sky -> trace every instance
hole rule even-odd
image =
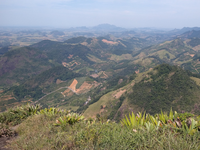
[[[197,27],[200,27],[200,0],[0,0],[0,26],[13,26],[48,27],[59,27],[64,28],[85,26],[89,27],[98,25],[106,23],[114,25],[121,27],[130,28],[141,28],[145,27],[168,28]]]

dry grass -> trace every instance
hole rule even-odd
[[[97,116],[95,115],[99,113],[101,109],[101,104],[102,106],[107,104],[107,103],[113,99],[115,98],[111,95],[113,95],[113,92],[110,92],[104,95],[95,103],[89,106],[87,110],[84,112],[84,116],[87,118],[91,117],[95,118]]]
[[[106,61],[103,61],[100,59],[94,56],[89,54],[87,57],[89,59],[94,62],[98,63],[102,63]]]
[[[123,54],[120,56],[112,54],[110,60],[113,60],[119,62],[117,61],[125,60],[129,60],[133,59],[132,55],[130,54]]]
[[[200,86],[200,79],[199,78],[191,77],[190,78],[195,81],[198,86]]]

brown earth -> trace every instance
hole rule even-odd
[[[78,88],[76,92],[79,94],[80,94],[91,89],[93,86],[94,85],[87,83],[86,81],[80,86],[79,90]]]
[[[105,39],[103,39],[102,42],[113,45],[116,44],[118,44],[118,42],[109,41]]]
[[[108,75],[103,71],[102,71],[97,74],[93,74],[89,76],[93,76],[91,77],[96,78],[100,76],[100,78],[106,78],[104,79],[108,78]]]
[[[93,75],[89,75],[94,78],[96,78],[100,76],[97,74],[91,74]]]
[[[4,147],[9,143],[6,142],[10,140],[10,138],[8,137],[0,137],[0,150],[11,150],[7,148]]]
[[[7,101],[5,100],[15,99],[16,101],[16,98],[14,97],[11,96],[13,95],[6,95],[1,97],[0,96],[0,101]]]
[[[67,89],[63,92],[60,93],[65,97],[66,96],[72,96],[74,94],[70,89]],[[75,92],[76,92],[76,86],[78,83],[78,82],[75,78],[69,87],[70,88]]]
[[[200,45],[193,47],[193,51],[194,50],[198,52],[200,49]]]
[[[82,45],[87,46],[89,44],[86,42],[81,43]]]
[[[103,71],[99,72],[99,74],[100,78],[104,78],[104,79],[108,78],[108,75],[104,72],[106,71]]]
[[[96,87],[100,85],[101,84],[95,81],[92,83],[91,84],[85,81],[77,90],[76,88],[76,84],[77,86],[78,82],[75,78],[69,87],[70,88],[75,92],[78,94],[81,94],[88,91],[93,87]],[[60,93],[65,97],[66,96],[72,96],[74,94],[70,89],[67,89],[63,92]]]
[[[67,65],[67,63],[66,62],[62,62],[62,64],[65,68]]]
[[[126,89],[122,90],[121,90],[114,95],[112,96],[117,99],[121,97],[122,94],[126,92]]]
[[[78,82],[75,78],[69,87],[70,88],[74,91],[76,91],[76,86],[78,83]]]
[[[149,68],[149,70],[153,70],[153,68]]]
[[[118,41],[119,43],[125,47],[128,47],[121,42],[121,41]]]
[[[140,73],[139,72],[139,68],[138,71],[135,71],[136,74]]]
[[[59,79],[57,79],[56,82],[56,84],[61,84],[59,83],[65,82]]]
[[[74,55],[70,55],[70,53],[68,57],[70,60],[73,56]]]
[[[194,57],[196,55],[194,54],[190,54],[191,57]]]
[[[70,90],[68,89],[63,92],[60,93],[65,97],[66,96],[72,96],[74,93]]]
[[[106,79],[107,77],[108,79],[108,76],[104,71],[103,73]]]
[[[123,79],[119,79],[118,84],[121,84],[123,81]]]

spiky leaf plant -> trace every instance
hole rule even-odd
[[[53,125],[60,126],[66,126],[68,124],[72,125],[75,124],[75,123],[80,121],[84,119],[84,116],[80,115],[76,113],[70,113],[70,114],[63,116],[57,119],[55,124]]]
[[[149,132],[154,130],[158,130],[160,128],[168,128],[174,131],[175,132],[181,132],[192,135],[200,130],[200,117],[194,118],[190,117],[192,115],[190,114],[178,114],[175,110],[174,114],[171,108],[169,115],[166,114],[168,113],[163,113],[161,110],[161,113],[154,116],[147,114],[138,113],[136,117],[133,112],[132,112],[131,116],[129,113],[129,117],[125,116],[125,118],[121,120],[122,125],[132,129],[136,128],[145,129]],[[179,117],[177,116],[181,116],[181,120]]]
[[[59,108],[50,107],[52,108],[46,108],[41,110],[36,113],[40,115],[41,114],[43,114],[48,116],[52,116],[58,114],[66,115],[70,113],[70,111],[58,109]]]

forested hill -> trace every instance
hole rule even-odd
[[[200,89],[199,85],[200,81],[200,75],[193,74],[180,68],[181,67],[166,65],[168,64],[162,64],[153,69],[153,71],[149,72],[140,82],[135,84],[132,89],[134,91],[130,94],[128,94],[129,100],[131,104],[137,105],[142,108],[147,112],[153,114],[158,113],[160,110],[167,111],[171,108],[180,112],[186,112],[184,111],[195,113],[200,113]]]
[[[126,115],[130,112],[136,113],[139,111],[144,111],[151,114],[155,114],[161,111],[161,110],[165,112],[170,110],[171,108],[179,113],[184,112],[189,112],[197,114],[200,114],[200,74],[194,74],[189,71],[184,70],[177,66],[173,66],[166,64],[162,64],[146,72],[134,74],[127,79],[121,77],[112,80],[115,84],[110,84],[112,81],[103,87],[101,87],[100,92],[94,96],[90,97],[97,102],[91,102],[91,105],[84,111],[84,115],[88,117],[92,117],[98,114],[104,116],[106,116],[110,119],[118,120]],[[114,85],[110,87],[109,85]]]

